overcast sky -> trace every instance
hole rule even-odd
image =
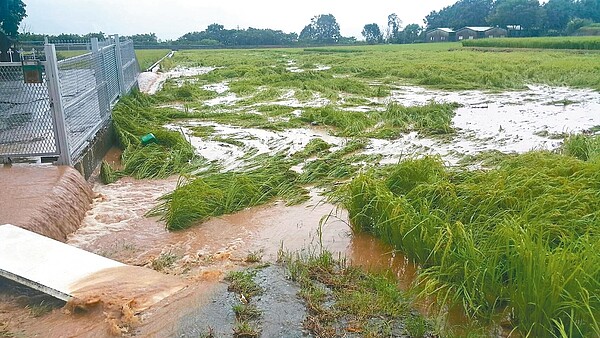
[[[383,31],[389,14],[396,13],[402,20],[404,25],[412,23],[423,25],[423,18],[433,10],[438,10],[457,1],[455,0],[434,0],[420,1],[400,0],[396,1],[388,0],[347,1],[341,0],[301,0],[297,1],[269,0],[215,0],[211,1],[195,0],[25,0],[28,17],[24,21],[21,28],[29,32],[46,34],[102,32],[112,34],[128,35],[155,32],[160,39],[175,39],[190,31],[202,31],[211,23],[223,24],[227,29],[252,27],[257,28],[268,28],[299,33],[312,17],[319,14],[334,14],[339,24],[343,36],[354,36],[362,40],[361,32],[364,25],[370,23],[378,23]]]

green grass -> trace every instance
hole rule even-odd
[[[102,176],[107,183],[121,176],[131,176],[139,179],[146,178],[165,178],[172,175],[185,173],[189,172],[199,165],[204,165],[196,155],[194,149],[180,132],[167,130],[162,126],[173,120],[173,115],[170,115],[170,111],[154,107],[155,102],[153,98],[136,92],[128,97],[122,98],[112,111],[113,123],[117,136],[119,146],[124,150],[122,159],[123,169],[115,172],[104,163]],[[150,133],[156,136],[157,142],[144,146],[141,142],[141,137]]]
[[[162,201],[150,214],[155,215],[160,215],[168,230],[176,230],[186,228],[206,220],[211,217],[232,213],[250,207],[266,203],[276,198],[286,199],[290,203],[297,203],[306,199],[306,191],[296,183],[297,174],[289,170],[291,164],[277,156],[270,158],[260,156],[245,168],[241,168],[237,171],[204,174],[200,177],[180,180],[176,190],[162,197]]]
[[[138,61],[141,71],[144,71],[152,65],[170,52],[170,50],[166,49],[151,49],[147,50],[135,50],[136,57]],[[59,60],[60,60],[77,56],[90,52],[85,50],[70,50],[68,51],[57,51],[57,56]]]
[[[536,336],[563,336],[583,337],[600,335],[600,255],[600,209],[600,161],[582,161],[573,157],[545,152],[533,152],[502,159],[495,169],[478,171],[450,170],[444,167],[439,159],[427,157],[417,160],[408,160],[384,170],[362,174],[353,180],[342,194],[354,232],[370,232],[391,244],[421,265],[420,284],[423,295],[435,295],[439,302],[449,304],[462,303],[468,314],[487,321],[501,311],[509,313],[513,324],[522,334]]]
[[[229,282],[228,291],[243,295],[245,300],[249,302],[256,296],[260,295],[265,291],[253,280],[256,275],[256,270],[244,270],[242,271],[234,271],[229,273],[224,279]]]
[[[584,135],[578,134],[580,135],[571,135],[565,138],[564,142],[560,150],[563,154],[575,157],[581,160],[586,161],[600,161],[600,136],[594,136],[592,137]]]
[[[362,336],[371,337],[392,336],[392,332],[416,336],[423,335],[432,328],[421,316],[411,314],[409,299],[399,290],[393,277],[383,274],[368,273],[350,265],[341,257],[335,258],[327,250],[319,253],[297,253],[279,252],[279,260],[285,267],[291,279],[300,285],[299,296],[303,299],[308,310],[308,315],[304,322],[304,327],[316,336],[336,337],[343,336],[349,332],[359,332]],[[421,323],[421,326],[409,325],[403,328],[404,323]]]
[[[547,49],[569,49],[592,50],[600,50],[600,37],[596,36],[571,36],[567,37],[543,37],[521,38],[480,39],[470,40],[466,40],[462,42],[462,45],[466,47],[489,47],[512,48],[524,48]]]
[[[149,49],[141,50],[135,50],[136,57],[138,61],[141,71],[144,71],[171,51],[167,49]]]
[[[593,53],[575,53],[568,51],[514,51],[510,53],[496,53],[461,48],[461,43],[442,43],[438,44],[392,45],[343,47],[344,53],[332,53],[338,48],[315,48],[308,51],[301,49],[225,50],[181,51],[175,55],[173,62],[186,66],[214,66],[223,68],[199,77],[211,83],[230,80],[233,92],[256,93],[261,86],[284,89],[294,89],[305,99],[310,99],[310,92],[319,92],[321,96],[338,100],[340,93],[355,93],[364,97],[378,96],[378,85],[369,85],[375,82],[384,90],[383,95],[389,90],[389,84],[408,83],[442,89],[458,90],[465,89],[489,89],[493,90],[522,89],[527,84],[533,83],[599,89],[600,69],[596,68],[597,56]],[[321,64],[331,66],[331,70],[316,72],[290,73],[285,70],[289,59],[296,60],[297,64]]]

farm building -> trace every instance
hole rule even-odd
[[[484,38],[495,38],[506,37],[508,33],[506,29],[501,28],[497,27],[465,27],[456,31],[456,39],[460,41],[461,40],[475,39]]]
[[[426,33],[426,41],[429,42],[440,42],[455,41],[456,39],[456,32],[453,30],[449,28],[436,28]]]

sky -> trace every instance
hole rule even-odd
[[[24,0],[28,16],[21,25],[21,31],[45,34],[73,33],[82,34],[101,31],[108,34],[132,35],[142,33],[155,33],[160,40],[176,39],[187,32],[204,30],[209,24],[216,23],[224,25],[226,29],[241,28],[266,28],[299,33],[310,21],[312,17],[321,14],[333,14],[336,18],[343,36],[353,36],[362,40],[361,31],[365,24],[378,23],[383,33],[387,23],[387,16],[395,12],[402,20],[404,25],[415,23],[422,25],[424,17],[432,11],[453,4],[456,0],[396,1],[384,0],[351,1],[345,0],[303,0],[291,2],[280,0],[216,0],[210,1],[192,0]]]

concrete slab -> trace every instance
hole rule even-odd
[[[125,264],[79,249],[15,226],[7,224],[0,226],[0,276],[5,277],[63,300],[68,301],[72,298],[72,287],[77,282],[106,269],[126,266]]]

